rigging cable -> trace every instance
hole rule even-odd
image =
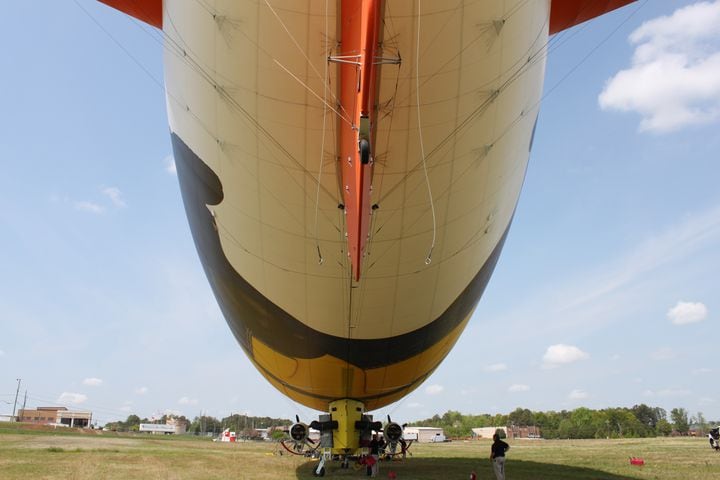
[[[562,78],[546,91],[542,97],[506,127],[491,143],[494,144],[498,142],[513,129],[528,112],[533,110],[544,100],[549,96],[601,47],[647,4],[649,0],[645,0],[635,9],[603,39],[589,50],[587,54],[570,69]],[[497,91],[502,91],[526,73],[530,66],[540,61],[545,60],[550,52],[559,48],[565,43],[588,27],[591,22],[579,27],[569,34],[569,38],[563,38],[565,31],[558,33],[547,40],[544,45],[533,54],[514,72],[510,76]],[[478,241],[477,234],[486,229],[484,225],[471,236],[467,243],[451,254],[448,258],[452,258]],[[446,143],[451,136],[457,133],[460,128],[477,114],[482,112],[487,105],[481,104],[461,125],[450,133],[441,143]],[[399,186],[400,182],[385,193],[386,197]],[[437,146],[428,156],[433,156],[438,150]],[[411,171],[415,171],[420,165],[416,165]],[[378,228],[383,228],[384,224]],[[444,258],[443,262],[448,259]]]
[[[314,228],[315,244],[318,256],[318,264],[322,265],[324,261],[318,239],[318,218],[319,202],[320,188],[322,177],[322,172],[324,160],[324,151],[326,130],[327,108],[328,74],[328,61],[326,58],[324,70],[323,93],[323,117],[321,141],[320,156],[317,180],[317,185],[315,202],[314,223]],[[328,0],[325,0],[325,34],[327,39],[328,33]]]
[[[418,131],[420,147],[421,151],[422,163],[432,216],[433,229],[432,242],[425,260],[425,264],[428,265],[432,262],[432,255],[436,240],[436,216],[431,187],[428,174],[426,162],[424,143],[421,118],[420,89],[420,74],[419,70],[420,52],[420,40],[421,0],[418,0],[417,7],[417,28],[416,51],[415,68],[416,66],[416,107],[418,126]]]
[[[167,96],[171,100],[177,105],[185,109],[197,124],[212,138],[217,138],[194,112],[185,107],[183,103],[165,87],[163,83],[159,80],[110,32],[84,7],[77,0],[73,0],[80,10],[108,36]],[[142,31],[167,50],[183,59],[185,63],[203,77],[203,79],[212,85],[216,85],[211,77],[203,67],[189,57],[184,48],[176,43],[165,31],[160,31],[160,37],[169,43],[164,44],[161,39],[146,30],[141,23],[133,18],[128,18]],[[242,113],[248,113],[221,88],[217,88],[218,94]],[[247,253],[258,258],[256,254],[247,249],[241,242],[226,229],[224,229],[230,239]],[[280,149],[282,153],[298,164],[297,160],[270,136],[270,141]],[[273,263],[267,262],[284,271],[297,273],[301,272]],[[320,278],[336,278],[331,275],[313,275]],[[261,132],[266,133],[261,125],[255,124]],[[309,171],[301,166],[300,170],[309,175]],[[303,238],[311,238],[310,234],[306,233]],[[330,194],[327,190],[323,189],[326,193]],[[293,218],[299,223],[299,219]],[[311,177],[315,182],[315,177]]]
[[[647,4],[649,0],[645,0],[634,10],[607,35],[598,43],[578,62],[549,89],[542,95],[540,99],[531,106],[528,111],[534,110],[537,107],[549,96],[568,78],[596,52],[601,47],[606,43],[632,18]],[[521,113],[505,130],[500,136],[495,139],[494,143],[503,138],[520,120],[524,115]]]

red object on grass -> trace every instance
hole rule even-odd
[[[645,464],[644,459],[636,457],[631,457],[630,460],[630,464],[632,465],[641,466]]]
[[[391,470],[388,474],[388,478],[391,480],[395,480],[397,477],[397,476],[396,472],[392,471]]]

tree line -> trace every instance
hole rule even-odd
[[[692,417],[685,408],[673,408],[669,413],[661,408],[641,404],[628,408],[610,408],[595,410],[583,407],[572,410],[534,412],[528,409],[518,408],[507,415],[497,414],[466,415],[456,411],[449,411],[441,416],[436,414],[431,418],[410,423],[411,426],[427,426],[443,428],[446,436],[453,437],[468,437],[472,435],[472,428],[485,427],[516,426],[521,427],[534,426],[539,427],[543,438],[552,439],[618,438],[637,437],[650,437],[675,435],[688,435],[692,427],[699,435],[703,435],[718,422],[707,422],[700,411]]]
[[[159,419],[151,420],[132,414],[124,421],[108,422],[104,428],[114,431],[123,432],[137,432],[141,423],[156,423],[165,424],[170,417],[187,424],[187,433],[197,435],[218,435],[227,428],[236,432],[240,438],[256,438],[260,435],[255,429],[288,426],[292,424],[289,420],[266,417],[259,417],[235,414],[219,419],[215,417],[203,415],[195,417],[191,420],[183,416],[172,416],[164,415]]]
[[[199,435],[209,434],[217,435],[227,428],[237,433],[238,437],[252,439],[260,436],[256,429],[264,428],[283,427],[289,426],[293,423],[290,420],[267,417],[260,417],[237,414],[234,414],[220,419],[210,416],[203,416],[195,417],[188,427],[188,433]]]

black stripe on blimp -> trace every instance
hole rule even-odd
[[[385,398],[389,396],[393,396],[408,390],[413,390],[432,374],[434,370],[434,366],[428,372],[424,372],[410,382],[404,385],[385,392],[376,394],[356,397],[351,398],[364,403]],[[315,399],[327,402],[338,400],[338,396],[330,396],[313,393],[291,384],[274,375],[271,371],[265,368],[255,361],[256,368],[269,378],[281,385],[282,387],[295,393]]]
[[[456,299],[437,319],[418,329],[401,335],[379,339],[349,339],[323,333],[308,327],[268,299],[241,276],[232,266],[223,251],[213,218],[206,205],[218,205],[223,199],[223,188],[219,178],[176,134],[171,135],[182,198],[197,251],[209,282],[229,326],[238,341],[248,355],[252,356],[251,338],[255,337],[277,352],[289,357],[311,359],[327,354],[346,361],[360,368],[367,369],[391,365],[421,353],[444,337],[464,320],[475,308],[491,276],[508,233],[509,225],[491,254],[478,273]]]

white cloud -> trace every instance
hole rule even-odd
[[[63,404],[63,403],[78,404],[84,403],[87,399],[86,395],[78,393],[67,392],[63,392],[57,400],[57,402]]]
[[[525,392],[530,390],[530,388],[528,385],[520,384],[512,384],[508,389],[509,392]]]
[[[687,302],[679,301],[676,306],[668,310],[667,317],[676,325],[683,325],[700,322],[707,318],[708,310],[704,304],[699,302]]]
[[[102,206],[92,202],[86,201],[75,201],[74,204],[75,209],[81,211],[96,214],[101,214],[105,212],[105,208]]]
[[[188,397],[184,396],[179,399],[178,402],[181,405],[195,405],[199,404],[197,399],[192,399]]]
[[[441,393],[444,389],[445,388],[441,385],[435,384],[434,385],[430,385],[425,388],[425,391],[427,395],[436,395]]]
[[[610,360],[615,361],[617,361],[621,359],[621,355],[619,354],[613,354],[610,358]]]
[[[177,175],[177,171],[176,166],[174,159],[172,155],[168,155],[164,160],[165,169],[168,173],[173,175]]]
[[[653,360],[659,361],[666,360],[670,360],[676,358],[677,356],[676,352],[671,348],[667,347],[663,347],[656,350],[651,353],[650,356]]]
[[[5,354],[5,352],[4,351],[0,349],[0,357],[4,356]]]
[[[710,405],[716,403],[716,400],[710,397],[701,397],[700,399],[699,397],[698,403],[701,405]]]
[[[421,403],[417,402],[411,402],[407,404],[407,408],[419,408],[423,406]]]
[[[120,406],[120,411],[127,413],[128,413],[132,411],[132,407],[129,405],[125,405],[121,407]]]
[[[122,193],[118,188],[114,187],[107,187],[102,189],[102,193],[109,198],[115,207],[120,208],[128,206],[122,197]]]
[[[701,2],[678,9],[672,15],[660,17],[644,23],[630,35],[630,40],[636,47],[630,68],[619,72],[607,82],[598,100],[601,108],[606,110],[635,111],[642,116],[640,131],[666,132],[676,130],[688,125],[708,123],[720,119],[720,27],[720,0],[712,2]]]
[[[690,390],[685,389],[669,388],[658,390],[646,390],[642,393],[646,396],[648,396],[655,397],[653,396],[662,397],[672,397],[687,396],[691,394]]]
[[[135,389],[134,392],[138,395],[144,395],[148,392],[148,388],[144,386],[143,386]]]
[[[82,383],[85,385],[90,386],[99,386],[103,384],[103,380],[98,378],[85,378]]]
[[[703,368],[694,369],[692,372],[693,375],[701,375],[709,373],[713,372],[712,371],[712,369],[703,367]]]
[[[597,317],[591,320],[598,324],[602,325],[602,317],[608,316],[608,310],[616,311],[625,308],[629,308],[638,301],[630,296],[623,305],[618,305],[617,299],[610,304],[611,296],[620,297],[622,291],[626,291],[654,271],[660,268],[683,259],[705,248],[714,247],[720,239],[720,204],[697,214],[687,216],[681,221],[656,234],[650,236],[613,262],[599,271],[586,273],[583,279],[575,279],[561,290],[557,298],[567,298],[571,300],[558,308],[556,314],[571,314],[575,324],[582,320],[586,326],[589,320],[577,311],[589,311],[594,305]],[[537,306],[532,307],[537,310]]]
[[[508,368],[506,364],[502,363],[495,363],[497,364],[486,365],[483,369],[484,371],[489,372],[495,372],[506,371]]]
[[[549,346],[543,357],[543,368],[553,368],[564,364],[568,364],[589,358],[589,354],[579,349],[578,347],[564,344],[558,344]]]
[[[573,389],[568,396],[569,399],[574,400],[581,400],[586,399],[590,396],[589,395],[588,393],[580,389]]]

